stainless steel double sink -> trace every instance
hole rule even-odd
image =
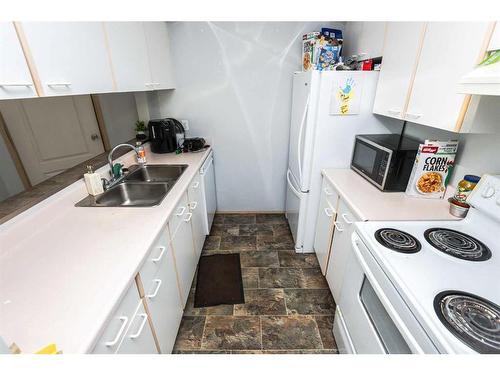
[[[77,207],[150,207],[159,205],[186,169],[188,165],[170,165],[156,164],[143,166],[133,165],[129,168],[130,172],[124,176],[122,180],[98,196],[88,196],[76,204]]]

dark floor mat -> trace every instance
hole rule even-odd
[[[194,303],[194,308],[213,306],[223,304],[241,304],[245,302],[244,297],[242,277],[239,254],[215,254],[217,255],[202,256],[199,262]]]

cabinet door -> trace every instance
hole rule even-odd
[[[500,22],[497,22],[495,26],[495,28],[491,37],[491,39],[488,47],[488,51],[500,50]]]
[[[145,298],[151,317],[153,325],[160,346],[161,354],[171,353],[182,317],[183,310],[182,310],[174,263],[174,260],[170,244],[165,247],[152,260],[156,260],[157,270],[156,274],[151,274],[152,268],[145,266],[140,272],[141,278],[145,291]]]
[[[37,96],[27,64],[13,24],[12,22],[0,22],[0,57],[0,99],[27,98]]]
[[[113,70],[116,81],[116,86],[119,91],[141,91],[153,89],[151,73],[148,58],[148,51],[144,29],[142,22],[105,22],[105,29],[108,40]]]
[[[148,53],[152,76],[152,89],[168,89],[175,88],[170,55],[170,46],[166,22],[146,22],[143,23],[148,49]]]
[[[457,94],[457,85],[461,77],[470,71],[478,61],[489,24],[488,22],[429,22],[427,27],[421,53],[405,118],[409,121],[451,131],[459,131],[462,121],[460,114],[467,94]]]
[[[336,209],[328,203],[326,192],[322,191],[317,217],[315,237],[314,242],[314,248],[322,273],[325,274],[327,270],[328,259],[330,252],[330,246],[332,238],[333,227],[336,216]]]
[[[140,301],[140,297],[135,282],[133,282],[118,306],[113,313],[110,319],[105,327],[92,352],[94,354],[115,354],[125,334],[133,319],[135,311]]]
[[[340,293],[347,263],[348,257],[351,250],[350,240],[353,229],[353,223],[358,220],[346,205],[343,199],[339,199],[339,203],[332,244],[331,243],[330,257],[326,274],[326,278],[332,292],[333,297],[336,301],[340,301]]]
[[[172,244],[180,290],[182,305],[184,307],[187,300],[192,282],[196,269],[198,257],[196,255],[193,245],[193,236],[191,226],[192,212],[186,212],[183,216],[176,232],[172,240]]]
[[[373,112],[378,114],[401,119],[403,115],[411,82],[424,29],[424,23],[418,22],[389,22],[387,25],[382,65],[379,77],[375,99]]]
[[[198,258],[201,254],[202,248],[206,237],[205,230],[205,225],[204,221],[206,216],[205,206],[203,203],[203,197],[200,180],[200,176],[198,173],[193,179],[188,189],[188,201],[189,199],[188,207],[193,216],[191,222],[192,224],[193,240],[195,251]]]
[[[113,91],[113,85],[112,74],[105,39],[103,24],[99,22],[23,22],[22,25],[28,46],[30,50],[40,78],[42,88],[46,96],[71,95],[106,92]]]
[[[129,327],[116,353],[117,354],[158,354],[152,331],[148,323],[148,316],[141,301],[140,300],[134,315]]]

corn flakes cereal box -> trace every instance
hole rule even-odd
[[[455,157],[458,147],[458,141],[434,141],[426,140],[425,143],[420,145],[409,180],[406,191],[406,195],[424,198],[442,199],[445,195],[446,189],[453,170]]]

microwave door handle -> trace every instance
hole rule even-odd
[[[301,152],[301,147],[304,128],[307,116],[310,97],[310,95],[308,95],[301,123],[299,130],[299,134],[297,147],[298,153],[297,151],[298,160],[299,184],[301,184],[302,178],[302,170],[301,161],[302,157]]]

